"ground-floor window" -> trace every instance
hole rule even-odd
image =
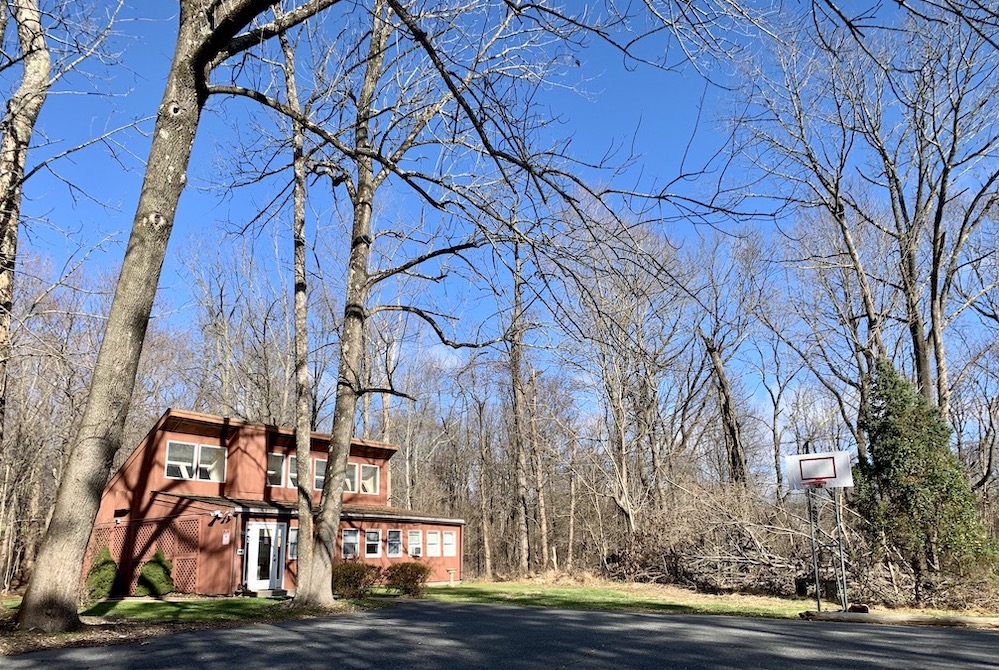
[[[388,530],[386,543],[387,547],[386,555],[389,557],[399,557],[403,555],[402,536],[402,530]]]
[[[288,534],[288,545],[287,550],[288,554],[287,558],[290,560],[297,560],[298,556],[298,528],[290,528]]]
[[[356,558],[359,554],[359,529],[344,529],[342,532],[342,557],[346,559],[351,559]]]
[[[456,556],[456,533],[453,531],[445,531],[442,533],[443,541],[443,556],[448,557],[452,557]]]
[[[418,557],[422,556],[422,531],[418,530],[409,530],[408,533],[407,541],[410,557]]]
[[[367,530],[365,533],[365,557],[380,557],[381,553],[381,530]]]
[[[440,531],[427,531],[426,535],[427,537],[427,557],[441,557],[440,535]]]

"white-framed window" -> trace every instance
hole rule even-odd
[[[192,443],[174,442],[167,442],[166,467],[166,477],[176,479],[195,479],[195,458],[197,449],[197,445]]]
[[[381,557],[381,530],[367,530],[365,533],[365,557]]]
[[[427,551],[427,557],[441,557],[440,532],[438,531],[427,531],[426,535]]]
[[[408,552],[411,557],[421,557],[423,552],[422,541],[422,530],[409,530],[408,533],[407,540]]]
[[[220,447],[175,441],[169,441],[167,445],[165,472],[166,478],[215,482],[224,482],[226,473],[226,448]]]
[[[314,473],[315,471],[313,488],[318,491],[322,491],[325,481],[325,477],[327,460],[321,459],[315,459],[314,464]]]
[[[225,482],[226,466],[226,449],[220,447],[216,447],[205,445],[199,445],[199,456],[198,479],[202,481],[221,482]]]
[[[293,455],[288,457],[288,487],[293,488],[297,488],[298,475],[297,470],[297,457]]]
[[[374,465],[360,465],[360,492],[363,494],[378,494],[379,490],[379,467]]]
[[[358,467],[356,463],[347,463],[345,473],[344,491],[347,492],[353,493],[357,492]]]
[[[298,527],[290,528],[288,532],[287,557],[290,560],[297,560],[298,556]]]
[[[284,483],[284,466],[285,458],[283,454],[272,453],[267,455],[267,462],[266,485],[270,487],[281,487]]]
[[[442,533],[443,555],[445,557],[454,557],[457,555],[456,542],[456,533],[453,531],[445,531]]]
[[[402,532],[401,530],[387,530],[386,547],[386,556],[391,557],[399,557],[403,555]]]
[[[357,529],[344,529],[342,532],[342,558],[349,559],[357,558],[359,554],[359,545],[360,531]]]

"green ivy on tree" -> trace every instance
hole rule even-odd
[[[977,517],[977,504],[961,465],[949,446],[951,432],[936,406],[929,402],[886,359],[877,362],[866,428],[869,440],[869,459],[862,454],[855,475],[855,497],[857,509],[870,522],[873,544],[896,551],[912,568],[915,576],[915,599],[921,602],[923,589],[931,574],[945,572],[959,573],[994,562],[996,553]]]

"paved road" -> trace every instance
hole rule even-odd
[[[656,669],[781,669],[818,668],[837,670],[877,668],[908,670],[999,668],[999,633],[991,631],[737,618],[732,617],[583,612],[483,605],[462,605],[410,601],[394,607],[327,618],[171,635],[144,643],[99,648],[55,650],[0,659],[2,670],[33,668],[123,670],[160,669],[246,670],[282,668],[360,668],[432,670],[593,668],[623,670]]]

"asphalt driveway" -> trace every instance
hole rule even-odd
[[[0,659],[3,670],[35,668],[123,670],[158,669],[250,670],[280,668],[476,669],[609,668],[624,670],[653,669],[774,669],[821,668],[849,670],[864,668],[918,669],[999,668],[999,631],[734,618],[729,617],[570,611],[484,605],[461,605],[409,600],[397,606],[327,618],[248,626],[236,629],[191,632],[152,639],[144,643],[95,648],[53,650]]]

